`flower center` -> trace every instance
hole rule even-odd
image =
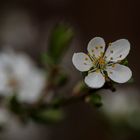
[[[105,60],[105,58],[102,52],[101,54],[97,59],[94,55],[92,56],[89,55],[90,59],[92,60],[93,66],[91,70],[88,72],[95,72],[93,71],[100,72],[100,71],[103,72],[107,64]]]
[[[105,59],[104,61],[103,57],[100,57],[98,60],[99,65],[105,65]]]
[[[100,69],[98,70],[103,70],[105,67],[106,63],[104,58],[103,57],[102,55],[101,58],[100,56],[97,60],[96,58],[96,61],[93,62],[95,68]]]
[[[102,73],[105,68],[107,64],[103,56],[101,56],[97,59],[92,60],[93,62],[93,68],[88,72],[94,72],[94,71],[98,72],[101,71]]]

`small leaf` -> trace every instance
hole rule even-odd
[[[33,119],[37,122],[41,123],[45,123],[49,124],[56,123],[62,120],[64,116],[63,117],[63,113],[62,110],[54,109],[48,109],[46,110],[42,110],[38,111],[32,115],[32,119]]]
[[[63,24],[58,24],[52,31],[50,38],[49,51],[51,57],[53,58],[56,63],[59,62],[62,56],[65,51],[66,50],[67,50],[70,43],[72,39],[74,34],[72,28],[70,26]]]
[[[122,64],[126,66],[128,66],[128,61],[129,60],[125,59],[121,61],[121,65]]]
[[[41,56],[41,59],[43,63],[43,64],[54,65],[54,61],[53,60],[46,51],[45,54],[44,52]]]
[[[91,103],[97,107],[103,106],[102,105],[102,101],[100,100],[102,100],[100,95],[99,95],[95,93],[93,95],[92,93],[89,97],[89,99],[90,103]]]

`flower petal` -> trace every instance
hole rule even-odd
[[[103,86],[105,82],[105,78],[103,76],[100,72],[92,72],[94,73],[89,73],[85,78],[85,82],[89,87],[94,88],[99,88]]]
[[[32,69],[32,70],[28,72],[28,74],[23,78],[25,79],[20,79],[20,87],[19,92],[17,96],[18,100],[21,102],[29,103],[33,103],[37,101],[41,95],[42,92],[45,87],[46,83],[46,79],[45,74],[43,71],[36,69]]]
[[[107,50],[105,54],[106,60],[107,61],[118,62],[116,61],[122,60],[127,56],[130,50],[130,44],[128,40],[124,39],[119,39],[121,40],[118,40],[112,43],[110,43],[110,45]]]
[[[101,56],[104,52],[105,48],[105,42],[103,38],[99,37],[96,37],[92,39],[88,44],[88,45],[87,49],[89,53],[91,56],[95,56],[97,58]]]
[[[109,77],[110,78],[114,81],[118,83],[125,83],[126,82],[131,78],[132,74],[131,70],[127,67],[123,65],[117,64],[113,66],[108,66],[106,69],[107,72]]]
[[[73,58],[72,56],[72,61],[75,67],[80,71],[85,72],[83,71],[88,71],[93,65],[91,60],[87,54],[81,52],[79,53],[74,53]]]

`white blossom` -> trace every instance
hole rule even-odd
[[[88,53],[88,54],[82,53],[84,52],[74,53],[74,54],[72,58],[72,61],[74,65],[79,71],[84,72],[88,71],[88,75],[85,78],[85,82],[89,87],[94,88],[99,88],[103,86],[105,82],[105,77],[107,72],[108,77],[112,80],[118,83],[124,83],[128,81],[131,78],[132,74],[131,70],[127,67],[123,65],[119,64],[123,59],[125,59],[128,54],[130,50],[130,45],[129,41],[125,39],[121,39],[111,43],[109,43],[109,45],[106,51],[105,50],[105,42],[103,38],[99,37],[95,37],[89,42],[87,47]]]
[[[4,51],[0,53],[0,95],[3,96],[12,96],[15,92],[17,95],[17,97],[19,101],[24,102],[29,102],[27,103],[35,102],[39,97],[41,93],[44,88],[45,84],[45,73],[41,70],[36,67],[35,66],[31,59],[25,54],[21,53],[17,53],[10,50],[11,51],[7,50],[9,51]]]

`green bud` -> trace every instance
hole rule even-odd
[[[97,107],[101,107],[102,105],[102,101],[100,100],[102,100],[100,95],[99,95],[95,93],[91,94],[88,98],[89,98],[89,102]]]
[[[76,86],[75,86],[73,91],[74,93],[75,94],[86,91],[88,88],[87,87],[83,81],[79,81],[81,82],[78,82]]]

